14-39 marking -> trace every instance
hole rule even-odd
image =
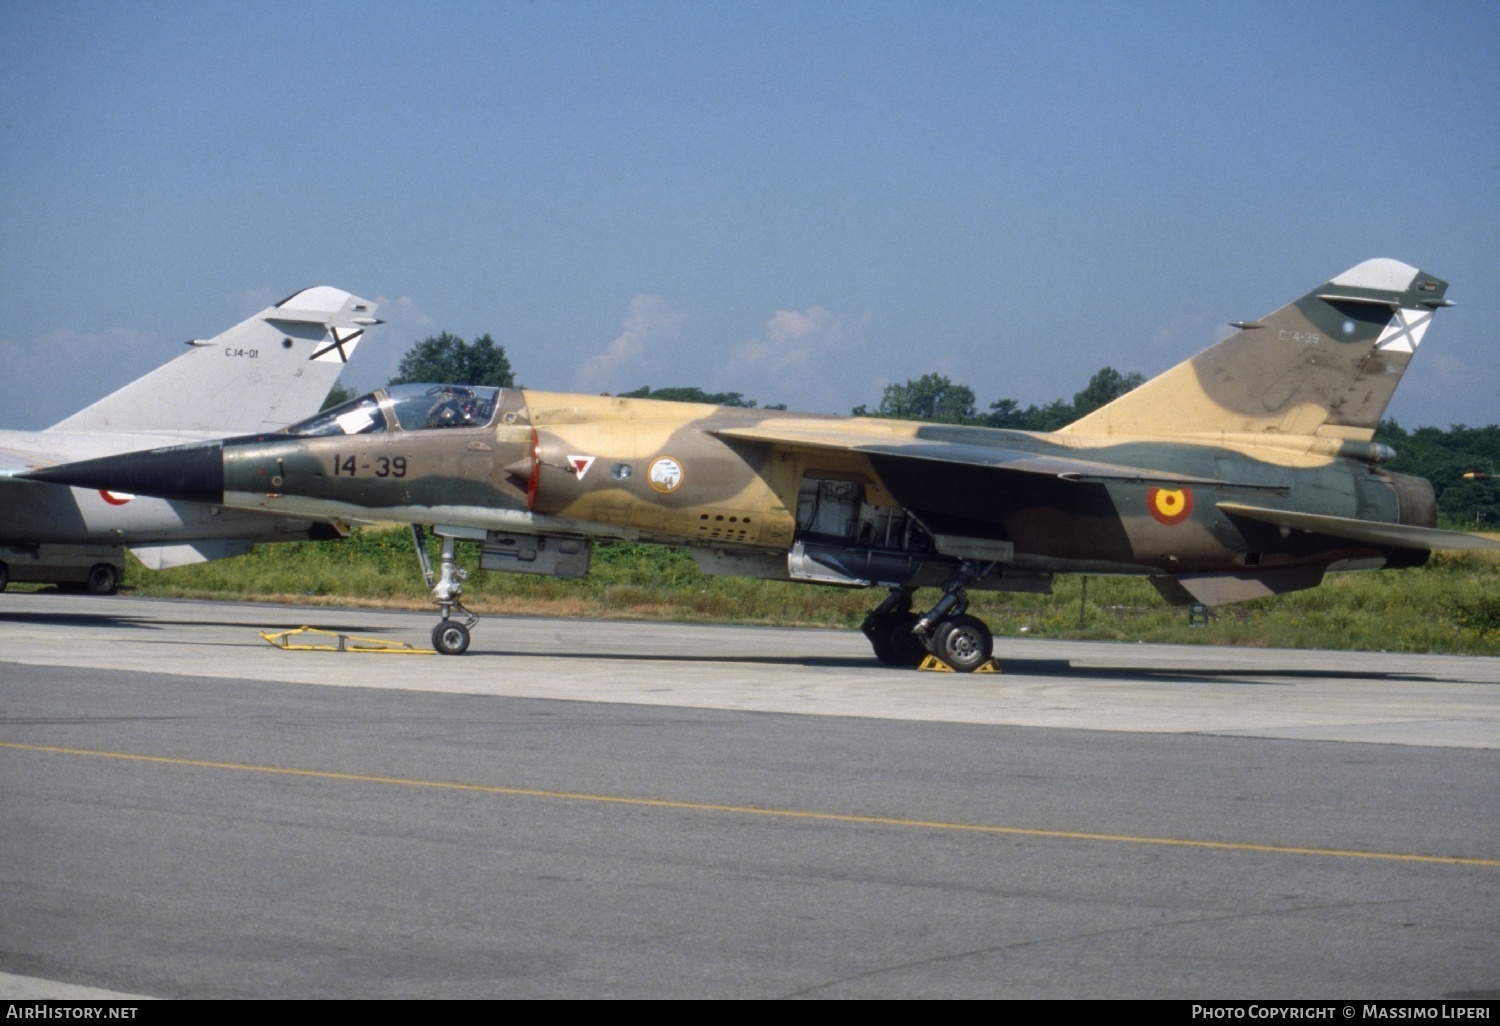
[[[380,478],[388,477],[403,478],[407,472],[407,458],[403,456],[389,457],[381,456],[373,460],[374,468],[372,472],[368,463],[363,469]],[[357,476],[358,472],[355,455],[342,456],[335,454],[333,458],[333,476]]]

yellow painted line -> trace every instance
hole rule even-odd
[[[1493,867],[1500,867],[1497,859],[1301,847],[1042,829],[758,807],[569,792],[304,769],[2,742],[0,748],[26,751],[277,775],[573,801],[846,823],[1056,839],[1138,844],[1222,850]]]

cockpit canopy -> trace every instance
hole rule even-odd
[[[286,433],[298,436],[321,436],[367,434],[396,429],[405,431],[486,426],[494,418],[501,390],[493,387],[440,384],[412,383],[391,386],[371,392],[288,427]]]

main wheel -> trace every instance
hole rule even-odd
[[[84,585],[86,591],[95,595],[112,595],[116,593],[119,583],[119,572],[113,564],[101,563],[92,567]]]
[[[927,653],[921,641],[911,632],[920,618],[917,614],[907,611],[887,615],[879,620],[866,632],[877,659],[885,665],[896,666],[917,666]]]
[[[438,653],[448,655],[460,655],[466,651],[470,642],[469,628],[460,623],[449,620],[440,622],[432,632],[433,647]]]
[[[888,630],[888,618],[880,618],[872,623],[864,632],[871,644],[877,660],[886,665],[899,665],[892,650]]]
[[[921,618],[919,614],[911,611],[891,616],[887,632],[894,665],[907,666],[918,666],[928,653],[922,641],[913,633],[913,629]]]
[[[987,626],[978,618],[967,615],[960,615],[949,619],[938,625],[933,636],[933,654],[958,672],[972,672],[990,661],[993,649],[993,637]]]

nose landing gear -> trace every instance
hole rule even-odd
[[[412,523],[411,532],[425,581],[440,609],[441,619],[432,632],[432,646],[439,654],[460,655],[466,651],[470,643],[470,630],[478,623],[478,617],[464,607],[460,600],[467,571],[456,565],[456,537],[441,533],[440,573],[435,575],[427,552],[423,527]],[[452,618],[455,610],[466,618],[462,623]]]

